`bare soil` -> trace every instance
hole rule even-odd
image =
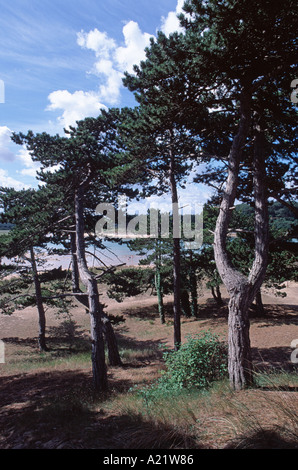
[[[36,309],[28,308],[8,316],[0,316],[0,338],[5,342],[5,364],[0,364],[0,449],[42,449],[85,448],[108,449],[142,447],[142,438],[149,423],[136,423],[137,418],[115,412],[115,408],[111,411],[97,399],[96,407],[84,406],[84,401],[95,404],[92,388],[91,364],[68,361],[62,350],[56,349],[62,358],[52,366],[47,363],[34,366],[34,361],[41,357],[37,349],[37,338],[38,326]],[[162,367],[162,346],[173,346],[173,322],[171,312],[171,297],[167,297],[167,320],[165,325],[160,324],[156,302],[156,298],[146,295],[126,300],[120,304],[107,298],[103,290],[101,301],[106,304],[106,312],[115,315],[123,315],[126,321],[114,328],[121,346],[136,352],[124,357],[124,368],[109,368],[109,378],[112,398],[127,393],[130,387],[152,381],[159,376]],[[291,343],[298,338],[298,284],[288,283],[285,298],[276,297],[270,292],[262,292],[266,315],[260,319],[255,310],[251,309],[251,342],[255,367],[261,370],[277,369],[295,371],[297,367],[291,361]],[[219,308],[206,290],[201,293],[198,319],[182,319],[182,337],[205,330],[210,330],[227,340],[227,295],[223,288],[224,306]],[[190,436],[171,429],[167,424],[163,426],[150,423],[150,434],[163,436],[158,441],[161,448],[189,448],[200,447],[197,441],[192,441]],[[88,349],[89,318],[84,309],[77,307],[73,311],[73,318],[79,327],[81,337]],[[229,446],[231,435],[227,432],[222,439],[212,423],[214,436],[205,440],[203,447],[214,448]],[[51,343],[51,334],[58,330],[61,321],[52,310],[47,310],[47,325],[50,348],[57,348],[57,343]],[[294,383],[291,390],[275,392],[281,400],[290,400],[291,406],[298,405],[298,384]],[[272,443],[271,447],[289,447],[297,445],[292,442],[276,440],[276,435],[270,434],[265,438]],[[242,393],[242,398],[251,404],[253,399],[260,407],[261,399],[256,390]],[[22,368],[24,363],[32,360],[32,370]],[[128,439],[123,433],[131,428],[135,429]],[[224,412],[221,420],[227,419]],[[137,433],[142,429],[142,437]]]

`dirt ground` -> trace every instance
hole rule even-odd
[[[79,397],[84,390],[84,397],[90,388],[91,397],[92,374],[90,366],[69,366],[61,361],[61,366],[22,371],[18,364],[18,356],[21,362],[24,357],[36,352],[36,341],[38,329],[36,308],[28,308],[8,316],[0,316],[0,337],[5,345],[5,364],[0,364],[0,448],[5,449],[40,448],[86,448],[86,445],[98,448],[118,448],[114,438],[115,430],[121,429],[121,416],[107,415],[99,409],[92,417],[82,411],[79,423],[70,420],[69,429],[65,435],[65,423],[63,423],[63,433],[59,431],[59,419],[50,420],[45,418],[44,403],[50,404],[58,397],[67,396],[74,391]],[[161,355],[158,351],[158,345],[173,347],[173,334],[170,295],[166,300],[169,313],[165,325],[161,325],[158,317],[156,299],[148,295],[126,300],[122,304],[109,300],[104,293],[100,299],[106,304],[106,312],[115,315],[124,315],[126,322],[115,327],[118,338],[127,345],[137,344],[143,355],[135,357],[133,361],[124,362],[124,368],[109,368],[109,379],[112,389],[123,393],[133,385],[153,380],[158,376],[161,366]],[[285,298],[276,297],[270,292],[263,291],[263,300],[266,312],[265,317],[259,318],[254,310],[251,311],[251,341],[254,363],[260,370],[273,367],[291,371],[298,367],[291,362],[292,342],[298,338],[298,284],[288,283]],[[227,293],[222,289],[225,306],[218,308],[208,292],[202,291],[199,300],[199,319],[182,319],[182,336],[184,340],[188,334],[194,334],[204,330],[210,330],[227,340]],[[73,310],[73,318],[83,333],[89,335],[89,317],[83,309],[78,307]],[[47,310],[47,329],[58,327],[61,323],[52,310]],[[91,437],[105,435],[94,444]],[[298,392],[290,394],[297,400]],[[89,436],[86,444],[82,429],[85,437]]]

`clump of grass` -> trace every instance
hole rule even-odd
[[[115,440],[120,448],[131,449],[191,449],[200,448],[194,436],[187,432],[183,427],[179,427],[168,422],[166,423],[156,420],[144,419],[143,415],[130,415],[127,423],[117,435]]]
[[[294,373],[289,373],[286,371],[274,371],[269,373],[256,373],[256,387],[249,390],[231,394],[227,403],[226,414],[228,413],[228,419],[226,419],[226,424],[234,434],[227,445],[227,448],[257,449],[286,448],[298,448],[298,398],[296,393],[298,376]]]
[[[154,424],[154,429],[171,429],[180,436],[188,436],[190,445],[208,448],[298,448],[298,398],[295,392],[285,392],[286,387],[289,391],[295,382],[295,374],[288,374],[281,372],[272,377],[274,387],[269,387],[270,376],[258,377],[266,386],[263,390],[259,387],[235,393],[230,387],[227,379],[216,381],[207,388],[184,388],[164,394],[164,390],[155,388],[154,393],[144,393],[144,389],[132,388],[129,394],[119,396],[110,405],[110,411],[114,407],[123,415],[135,417],[142,417],[143,423],[148,423],[148,428]],[[149,441],[155,436],[148,436]]]

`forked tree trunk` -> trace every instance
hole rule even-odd
[[[105,361],[105,354],[103,334],[102,307],[99,301],[99,296],[97,282],[92,273],[89,272],[86,260],[85,253],[84,228],[84,206],[83,202],[84,192],[84,186],[82,185],[76,190],[75,197],[75,211],[76,233],[76,250],[78,267],[81,280],[87,290],[91,328],[92,348],[92,366],[94,387],[96,392],[102,392],[106,391],[108,387],[107,374],[107,369]]]
[[[267,199],[264,184],[266,174],[263,151],[264,145],[264,136],[258,122],[254,126],[255,135],[254,150],[254,186],[255,208],[255,255],[254,262],[248,277],[244,276],[233,267],[229,259],[226,247],[226,241],[230,217],[236,196],[241,158],[245,141],[249,131],[251,119],[251,90],[244,88],[241,95],[241,114],[238,132],[234,139],[229,157],[229,168],[227,181],[214,236],[214,250],[217,269],[230,295],[229,310],[229,374],[231,386],[236,390],[240,390],[252,384],[253,374],[251,355],[250,337],[249,333],[250,327],[248,312],[250,306],[263,281],[267,266],[268,240],[268,218]]]
[[[34,249],[32,246],[30,249],[30,259],[35,289],[36,302],[38,311],[39,321],[39,331],[38,342],[40,351],[47,351],[48,349],[46,345],[46,319],[45,312],[43,304],[41,288],[40,280],[39,279]]]

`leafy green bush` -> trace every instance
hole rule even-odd
[[[167,368],[165,376],[179,388],[207,388],[213,381],[221,379],[226,376],[227,370],[227,349],[225,344],[221,342],[217,336],[208,331],[193,336],[189,335],[186,342],[182,345],[178,351],[173,351],[165,353],[164,357]]]
[[[208,331],[194,336],[189,335],[186,342],[182,345],[178,351],[167,351],[164,355],[166,369],[161,377],[153,384],[139,391],[139,393],[147,403],[180,393],[184,390],[199,389],[203,389],[207,388],[215,381],[226,378],[227,374],[227,365],[228,361],[227,346],[215,335]]]

